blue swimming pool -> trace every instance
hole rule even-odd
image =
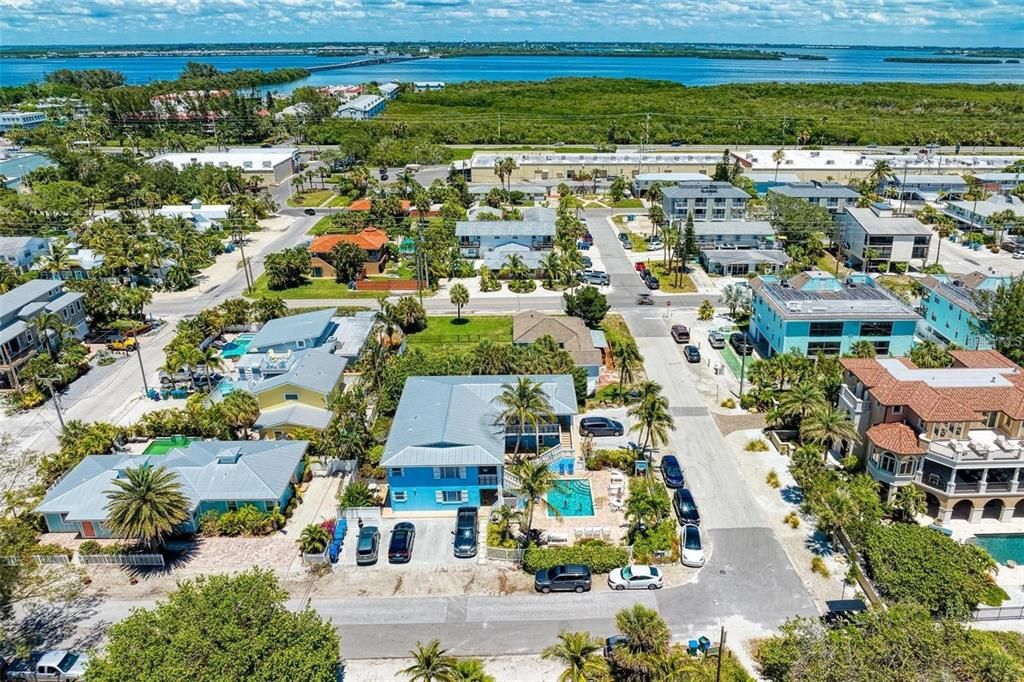
[[[976,535],[970,542],[980,547],[989,553],[998,563],[1004,564],[1011,559],[1019,565],[1024,565],[1024,534],[1007,534],[986,534]]]
[[[238,337],[224,345],[221,351],[221,356],[225,359],[237,359],[246,353],[250,342],[254,338],[254,334],[240,334]]]
[[[547,502],[562,516],[571,517],[594,516],[594,508],[590,482],[582,479],[558,480],[554,486],[547,494]],[[548,507],[547,514],[550,518],[556,516],[552,509]]]

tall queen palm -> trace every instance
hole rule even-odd
[[[499,422],[509,426],[517,427],[515,454],[518,454],[524,429],[528,425],[532,425],[535,437],[536,451],[539,457],[541,444],[540,425],[554,421],[554,415],[543,387],[540,383],[526,376],[520,376],[513,382],[502,385],[501,393],[493,399],[501,409],[498,418]]]

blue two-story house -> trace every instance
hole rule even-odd
[[[505,385],[517,381],[517,375],[453,376],[409,377],[406,381],[381,461],[389,479],[388,503],[395,512],[453,512],[460,506],[491,506],[501,499],[507,482],[505,473],[506,453],[515,453],[517,445],[523,457],[536,452],[539,436],[541,453],[558,451],[564,433],[570,433],[573,415],[578,411],[573,377],[566,375],[533,375],[529,377],[541,385],[554,417],[552,423],[540,425],[535,435],[532,425],[522,429],[499,420],[502,408],[497,399]]]
[[[979,271],[955,278],[945,275],[928,276],[918,281],[924,290],[921,300],[921,309],[924,316],[924,324],[931,333],[947,343],[954,343],[968,350],[985,350],[993,348],[994,344],[983,323],[979,318],[979,297],[985,292],[994,292],[1002,285],[1009,285],[1013,279],[1007,275],[989,275]]]
[[[456,225],[456,235],[458,239],[461,255],[466,258],[480,261],[479,263],[493,270],[498,270],[505,265],[511,255],[518,255],[531,270],[538,270],[540,261],[553,250],[556,230],[554,220],[539,219],[541,220],[480,220],[458,221]]]
[[[323,345],[331,335],[337,325],[332,320],[334,309],[330,308],[317,311],[270,320],[256,333],[248,344],[247,353],[283,352],[305,350]]]
[[[861,340],[873,343],[877,355],[905,355],[912,346],[919,315],[890,292],[865,275],[852,274],[843,283],[824,271],[807,271],[786,279],[771,275],[756,277],[750,283],[753,294],[753,313],[750,323],[750,336],[763,354],[772,355],[795,349],[805,355],[840,355],[850,352],[852,345]]]

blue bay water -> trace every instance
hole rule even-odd
[[[664,79],[690,85],[707,85],[740,82],[906,82],[1024,83],[1024,64],[936,64],[884,62],[886,56],[935,56],[931,50],[808,48],[785,50],[828,56],[828,61],[786,59],[779,61],[722,60],[666,57],[583,57],[561,56],[545,57],[509,56],[432,59],[313,73],[308,79],[270,87],[283,93],[304,85],[317,86],[391,80],[489,81],[538,80],[569,76]],[[219,69],[305,67],[350,61],[358,57],[319,57],[311,55],[248,56],[0,59],[0,85],[16,85],[42,79],[48,72],[60,69],[106,68],[124,73],[129,84],[176,78],[188,60],[212,64]]]

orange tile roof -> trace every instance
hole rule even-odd
[[[372,204],[371,198],[362,198],[354,201],[349,205],[348,210],[355,211],[370,211]],[[411,210],[412,206],[410,200],[401,200],[400,205],[402,213],[408,214]]]
[[[1011,368],[1015,366],[1014,362],[1007,358],[997,351],[991,350],[951,350],[947,352],[954,358],[958,366],[969,368],[999,368],[1004,367]]]
[[[367,251],[373,251],[382,248],[388,241],[387,234],[378,228],[371,227],[363,230],[357,234],[341,235],[323,235],[314,239],[309,248],[310,252],[316,254],[327,254],[339,243],[345,242],[352,243]]]
[[[1024,370],[1002,375],[1012,386],[934,387],[923,381],[911,380],[897,380],[875,359],[844,358],[839,362],[869,390],[872,397],[880,403],[887,406],[906,405],[924,420],[930,422],[973,421],[981,418],[984,412],[1003,412],[1013,419],[1024,419]],[[994,368],[1017,367],[1011,361],[994,351],[952,351],[963,368]]]
[[[884,423],[873,426],[866,432],[866,436],[877,448],[886,450],[895,454],[904,455],[911,455],[924,454],[926,450],[921,447],[916,432],[910,427],[903,423]]]

